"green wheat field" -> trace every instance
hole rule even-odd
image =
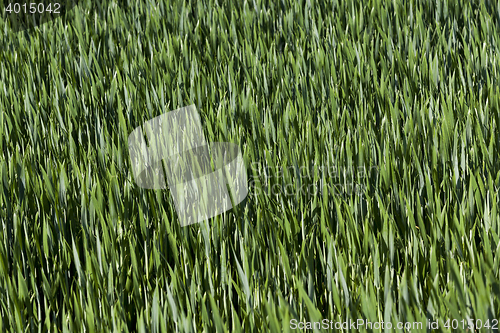
[[[496,1],[388,0],[192,0],[82,1],[64,16],[27,31],[13,32],[6,14],[0,15],[0,332],[266,332],[320,331],[313,323],[357,321],[384,322],[386,327],[321,327],[321,331],[366,332],[498,332],[500,316],[500,188],[500,6]],[[236,208],[202,223],[181,227],[169,190],[145,190],[135,184],[128,149],[128,135],[151,118],[193,103],[198,110],[207,141],[228,141],[240,146],[247,169],[249,194]],[[409,328],[397,328],[397,322],[423,323]]]

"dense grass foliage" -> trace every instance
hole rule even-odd
[[[500,9],[494,1],[317,1],[313,0],[241,1],[86,1],[81,1],[65,18],[49,22],[32,30],[13,33],[4,17],[0,24],[0,185],[0,331],[27,332],[94,332],[289,331],[291,318],[301,321],[364,319],[375,321],[421,321],[439,320],[441,332],[447,319],[493,320],[500,317],[499,172],[499,131]],[[248,167],[250,194],[237,208],[204,223],[181,228],[168,190],[144,190],[134,184],[126,141],[131,131],[153,117],[189,104],[197,105],[207,141],[229,141],[239,144]]]

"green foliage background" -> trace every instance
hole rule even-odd
[[[500,320],[499,169],[499,67],[500,7],[495,1],[317,1],[313,0],[241,1],[88,1],[83,1],[65,17],[26,32],[14,33],[3,18],[1,22],[0,56],[0,331],[25,332],[97,332],[288,331],[290,319],[309,321],[322,320],[418,321],[439,320],[441,332],[447,319]],[[128,160],[127,135],[150,118],[189,104],[198,106],[207,140],[238,142],[248,166],[251,190],[246,200],[235,209],[205,223],[181,228],[168,191],[142,190],[135,185]],[[324,173],[321,165],[343,170],[366,168],[370,173]],[[307,195],[299,191],[302,185],[320,184],[320,195]],[[293,195],[274,193],[272,185],[293,184]],[[361,184],[362,192],[345,191],[346,184]],[[295,174],[290,166],[312,171],[307,177]],[[284,170],[282,175],[265,176],[266,170]]]

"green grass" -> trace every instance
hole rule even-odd
[[[0,332],[97,332],[290,331],[290,319],[301,321],[365,319],[375,322],[419,321],[438,320],[444,333],[447,319],[500,320],[499,170],[499,134],[500,8],[494,1],[313,1],[160,1],[83,1],[63,19],[52,21],[32,30],[14,33],[4,19],[0,23],[0,190]],[[248,167],[250,194],[237,208],[201,224],[181,228],[168,190],[144,190],[134,184],[127,147],[128,133],[151,118],[191,103],[198,107],[207,141],[229,141],[239,144]],[[318,196],[302,192],[301,187],[319,185]],[[359,185],[360,191],[347,191],[348,184]],[[289,195],[278,191],[288,185]]]

